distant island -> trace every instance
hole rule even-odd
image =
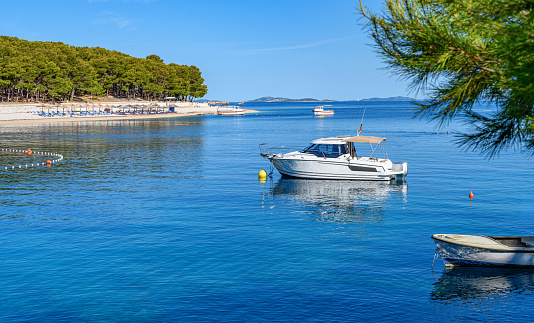
[[[416,99],[409,97],[396,96],[396,97],[381,98],[377,98],[377,97],[362,99],[358,101],[416,101]]]
[[[285,98],[279,97],[271,97],[262,97],[257,99],[244,101],[245,102],[339,102],[341,101],[325,99],[320,100],[312,98],[294,99]],[[349,101],[415,101],[415,99],[409,97],[395,96],[397,97],[379,98],[375,97],[371,98],[348,100]]]
[[[321,100],[313,98],[292,99],[288,98],[278,97],[273,97],[267,96],[252,100],[246,100],[241,102],[260,103],[267,103],[290,102],[338,102],[361,101],[398,101],[423,101],[409,97],[398,96],[382,98],[376,97],[362,99],[344,100],[339,100],[323,99]],[[197,102],[227,102],[224,100],[202,99],[198,99]]]
[[[259,99],[244,101],[247,102],[332,102],[332,100],[321,100],[310,98],[297,99],[293,99],[278,97],[260,97],[262,98],[257,98]]]

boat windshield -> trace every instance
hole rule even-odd
[[[319,157],[323,157],[336,158],[342,155],[346,154],[346,148],[345,144],[312,144],[300,152],[306,153],[313,154]]]

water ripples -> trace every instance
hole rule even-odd
[[[263,113],[238,118],[213,116],[144,121],[110,121],[2,127],[4,142],[14,149],[59,152],[66,158],[53,166],[0,173],[0,225],[3,233],[0,243],[0,320],[5,321],[389,321],[407,320],[462,321],[475,315],[482,320],[522,318],[529,316],[532,277],[528,273],[454,272],[431,273],[434,246],[430,236],[435,233],[516,234],[532,232],[532,171],[518,172],[508,166],[520,158],[512,153],[498,160],[488,161],[475,154],[460,152],[452,143],[451,136],[436,134],[433,126],[411,119],[411,111],[404,105],[396,108],[387,102],[373,110],[369,105],[364,122],[365,134],[387,136],[390,159],[409,162],[409,173],[405,183],[352,182],[285,179],[276,174],[265,183],[257,182],[257,172],[269,164],[259,156],[258,143],[302,146],[319,137],[354,133],[364,107],[358,102],[338,107],[334,118],[317,119],[311,113],[312,105],[251,107]],[[467,195],[472,189],[476,197],[471,202]]]

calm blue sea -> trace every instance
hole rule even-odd
[[[249,103],[244,106],[260,112],[240,117],[206,116],[150,120],[85,122],[1,127],[1,148],[9,148],[60,153],[66,158],[58,165],[0,172],[0,322],[324,322],[407,321],[448,322],[475,321],[532,321],[534,317],[534,271],[486,269],[445,269],[439,258],[432,267],[435,247],[430,235],[437,233],[504,235],[534,235],[534,171],[531,160],[515,151],[506,151],[490,161],[476,153],[463,151],[453,143],[453,133],[466,127],[456,122],[439,129],[427,121],[414,119],[408,102],[335,102],[335,116],[322,118],[312,116],[313,103]],[[269,162],[259,156],[259,144],[303,146],[320,137],[356,134],[364,110],[363,135],[385,136],[391,161],[408,161],[409,173],[404,184],[284,179],[276,172],[264,183],[258,181],[257,172],[269,168]],[[3,162],[34,160],[38,158],[5,153]]]

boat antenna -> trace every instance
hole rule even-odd
[[[364,111],[362,115],[362,118],[360,126],[358,133],[358,137],[360,134],[363,130],[363,119],[365,114],[366,108],[364,108]]]

